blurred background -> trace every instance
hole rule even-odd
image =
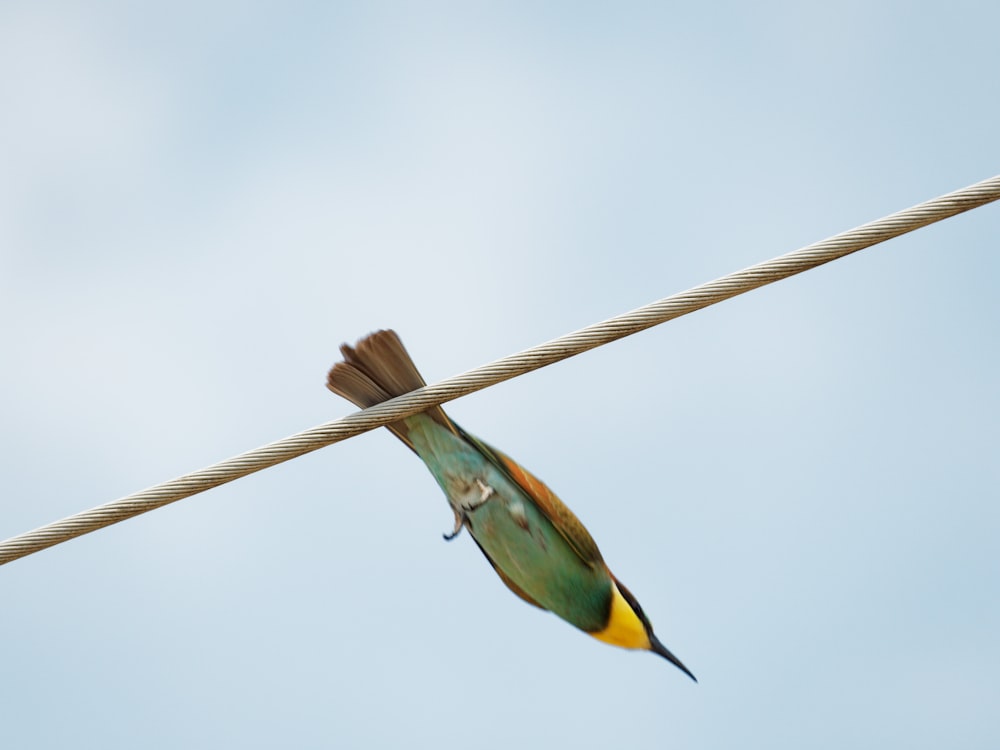
[[[996,3],[641,3],[6,2],[0,5],[0,442],[2,539],[353,411],[323,387],[339,345],[380,327],[396,328],[428,380],[440,379],[1000,172]],[[697,686],[656,656],[607,648],[509,594],[467,536],[443,543],[453,518],[424,466],[383,429],[0,568],[0,725],[9,748],[547,747],[994,748],[1000,743],[1000,520],[999,257],[1000,207],[987,207],[450,404],[453,418],[540,475],[585,520],[615,572],[636,593],[664,641],[701,679]]]

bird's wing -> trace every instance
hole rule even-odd
[[[492,463],[514,482],[519,487],[561,534],[583,562],[592,567],[604,564],[602,556],[596,543],[580,520],[543,482],[508,456],[468,433],[452,421],[459,434],[473,445]]]

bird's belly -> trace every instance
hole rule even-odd
[[[517,486],[498,473],[486,482],[495,491],[486,501],[467,514],[469,528],[476,540],[496,566],[536,602],[574,625],[588,632],[599,630],[606,624],[611,592],[610,579],[604,566],[591,566],[584,562],[553,525]]]
[[[424,415],[418,414],[405,420],[415,450],[428,466],[458,517],[464,518],[471,533],[495,566],[534,601],[577,627],[589,632],[601,631],[606,625],[611,605],[612,585],[609,573],[603,563],[587,564],[521,487],[473,446]]]

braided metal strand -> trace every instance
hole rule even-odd
[[[373,429],[409,415],[540,368],[765,285],[802,272],[927,225],[1000,199],[1000,175],[898,212],[801,249],[755,265],[571,333],[326,424],[320,425],[150,488],[73,515],[0,542],[0,565],[84,534],[108,526]]]

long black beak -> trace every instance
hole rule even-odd
[[[674,655],[650,632],[648,635],[651,645],[650,650],[664,658],[674,665],[697,683],[697,679],[689,669]]]

